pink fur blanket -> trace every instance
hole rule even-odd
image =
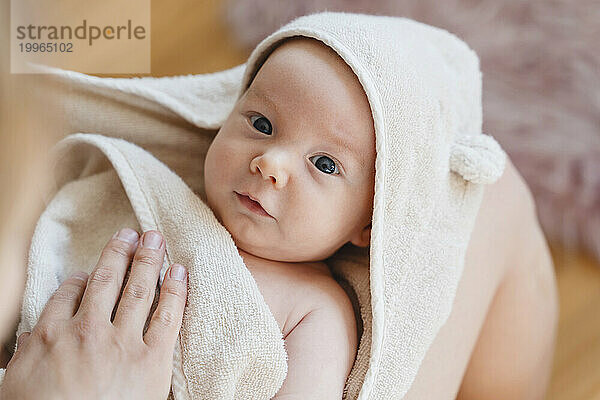
[[[448,30],[466,41],[479,54],[483,76],[483,132],[494,136],[506,151],[531,188],[535,198],[540,222],[550,242],[585,251],[600,261],[600,53],[597,46],[600,35],[600,3],[596,0],[447,0],[442,2],[433,0],[309,0],[294,2],[274,2],[267,0],[249,0],[242,2],[229,0],[224,3],[223,16],[240,43],[249,49],[284,23],[298,16],[325,10],[403,16]]]

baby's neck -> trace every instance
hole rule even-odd
[[[244,262],[248,267],[251,264],[259,263],[266,264],[278,264],[276,263],[294,264],[293,262],[289,262],[273,260],[262,258],[249,253],[238,247],[237,246],[238,251]],[[298,264],[303,264],[314,268],[324,273],[331,275],[331,273],[327,265],[323,262],[317,261],[319,262],[303,262]]]

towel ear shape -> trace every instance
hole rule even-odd
[[[466,180],[478,184],[490,184],[499,179],[503,172],[506,161],[506,154],[497,142],[493,137],[485,134],[479,134],[475,135],[466,135],[456,138],[451,148],[450,161],[449,165],[451,170],[459,174]]]

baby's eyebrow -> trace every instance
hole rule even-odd
[[[341,134],[334,132],[339,132],[339,129],[335,129],[331,127],[327,131],[331,133],[328,136],[334,144],[350,153],[356,161],[362,161],[361,153],[357,151],[354,147],[352,141],[347,138],[347,137],[342,130]],[[270,105],[276,111],[278,111],[277,105],[267,94],[260,90],[254,87],[250,87],[247,91],[247,95],[252,96],[264,101]]]
[[[247,91],[247,93],[246,94],[257,98],[269,104],[270,107],[274,109],[278,112],[279,111],[277,106],[275,102],[271,100],[271,98],[267,95],[254,87],[250,87]]]
[[[348,140],[347,136],[343,132],[339,133],[335,133],[334,134],[335,130],[329,129],[330,135],[328,135],[333,142],[341,148],[348,151],[357,161],[361,160],[360,153],[356,151],[351,140]]]

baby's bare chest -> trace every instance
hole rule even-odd
[[[240,254],[253,277],[266,303],[269,307],[282,333],[284,338],[313,307],[314,292],[316,288],[311,284],[315,279],[329,274],[327,267],[324,263],[288,263],[261,259],[239,250]]]

